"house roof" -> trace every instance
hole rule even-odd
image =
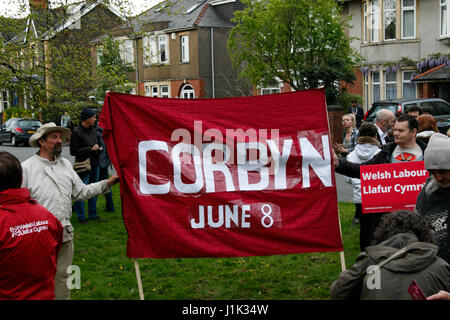
[[[116,30],[132,28],[135,33],[147,32],[146,26],[160,24],[159,31],[170,32],[178,30],[198,28],[210,28],[210,27],[231,29],[233,25],[230,19],[233,15],[234,11],[243,9],[243,4],[238,0],[167,0],[158,4],[132,19],[131,22],[127,22],[116,28]],[[93,41],[93,43],[100,42],[107,35],[103,35]]]
[[[61,7],[57,8],[32,12],[26,21],[26,27],[19,32],[13,37],[8,40],[15,43],[26,42],[30,34],[30,33],[37,39],[49,40],[56,35],[56,34],[65,29],[99,5],[103,3],[103,2],[99,0],[93,1],[84,1],[71,4],[65,7]],[[120,17],[120,13],[112,7],[108,5],[108,10]]]
[[[443,64],[436,67],[416,76],[412,78],[416,82],[431,82],[446,81],[450,80],[450,65],[446,64]]]

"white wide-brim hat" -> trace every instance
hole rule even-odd
[[[29,139],[29,145],[32,147],[40,147],[38,141],[39,139],[48,134],[52,132],[57,131],[61,132],[61,138],[63,142],[67,141],[70,137],[71,133],[71,130],[67,128],[59,126],[57,126],[54,122],[50,122],[43,125],[37,129],[36,133],[33,134]]]

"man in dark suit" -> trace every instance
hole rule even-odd
[[[362,107],[355,98],[351,102],[351,106],[348,108],[347,113],[347,114],[351,113],[355,115],[356,123],[356,128],[359,128],[364,117],[364,111]]]

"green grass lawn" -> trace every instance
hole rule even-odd
[[[139,263],[145,299],[149,300],[176,299],[218,299],[222,300],[239,299],[308,300],[329,299],[329,286],[338,276],[341,271],[340,256],[338,252],[301,254],[235,258],[204,258],[140,259]],[[98,198],[98,211],[100,216],[109,221],[105,223],[92,222],[88,225],[79,225],[74,214],[72,220],[75,230],[74,247],[75,251],[73,264],[79,266],[81,271],[81,288],[72,290],[72,300],[124,300],[131,299],[138,300],[139,296],[133,260],[126,257],[127,234],[121,217],[119,187],[114,185],[113,195],[116,206],[116,213],[104,213],[104,195]],[[351,225],[354,212],[354,203],[339,203],[347,269],[353,264],[359,251],[359,228]]]

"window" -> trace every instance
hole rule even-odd
[[[152,35],[154,36],[144,37],[143,39],[144,65],[154,64],[168,64],[169,60],[167,35],[157,35],[159,36]]]
[[[408,38],[415,38],[415,0],[402,0],[402,37],[403,39]]]
[[[158,86],[154,85],[156,86],[151,86],[151,96],[154,97],[158,97]]]
[[[363,5],[364,14],[363,12],[363,36],[362,34],[363,42],[365,43],[367,42],[368,22],[368,5],[369,4],[365,3]]]
[[[270,87],[268,88],[262,88],[261,91],[261,95],[265,95],[279,93],[281,92],[281,89],[278,87]]]
[[[120,44],[120,56],[123,62],[132,64],[134,63],[134,59],[133,48],[132,40],[123,40]]]
[[[396,99],[397,97],[396,77],[396,72],[386,72],[385,75],[385,96],[387,100],[392,99]]]
[[[450,36],[450,0],[440,0],[440,35],[441,37]]]
[[[150,96],[150,85],[146,84],[144,85],[145,89],[145,96]]]
[[[411,78],[414,73],[413,71],[403,71],[402,80],[403,78],[403,88],[402,97],[405,98],[416,98],[416,87],[415,85],[411,83]]]
[[[372,94],[373,100],[371,101],[375,102],[380,100],[380,73],[378,72],[374,72],[372,75]]]
[[[159,61],[161,64],[165,64],[168,63],[168,49],[167,40],[168,36],[166,35],[159,35],[158,38],[158,43],[159,57]]]
[[[180,37],[181,45],[181,61],[184,62],[189,62],[189,39],[188,35],[184,35]]]
[[[420,107],[421,107],[424,112],[430,113],[434,116],[444,115],[448,114],[448,105],[442,102],[436,101],[433,101],[429,102],[423,102]]]
[[[164,98],[170,98],[169,90],[169,86],[167,85],[164,85],[160,86],[161,97]]]
[[[97,66],[101,66],[100,65],[102,61],[101,57],[103,56],[103,46],[99,45],[97,46],[96,47],[96,54],[97,62]]]
[[[379,4],[379,0],[375,0],[370,2],[371,3],[370,8],[371,13],[370,26],[370,41],[373,42],[378,42],[379,40],[379,23],[380,17]]]
[[[370,42],[389,41],[397,39],[412,39],[416,38],[416,0],[365,0],[363,4],[362,20],[364,25],[362,38],[364,43]],[[438,0],[444,2],[450,2],[450,0]]]
[[[396,1],[394,0],[384,0],[384,40],[394,40],[396,37]]]
[[[6,90],[2,90],[2,102],[3,110],[7,109],[9,106],[9,92]]]
[[[156,40],[156,36],[150,36],[149,39],[149,53],[150,63],[153,64],[157,64],[158,62],[158,57]]]
[[[369,76],[370,75],[366,74],[364,76],[365,89],[364,102],[366,108],[364,109],[369,110]]]
[[[180,95],[181,98],[186,99],[193,99],[195,98],[195,94],[194,90],[192,86],[188,84],[186,84],[182,89]]]

